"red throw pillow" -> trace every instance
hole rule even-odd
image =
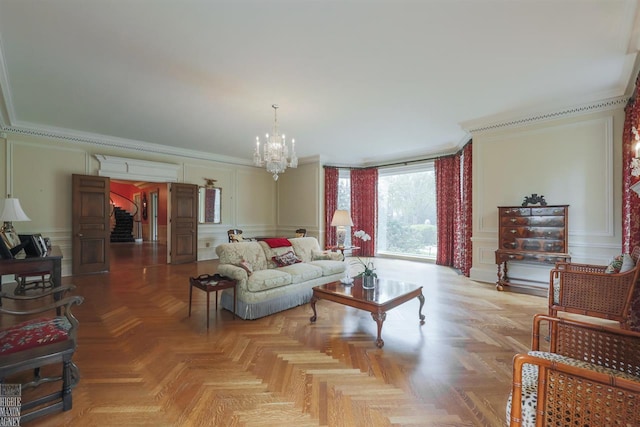
[[[278,267],[282,267],[302,262],[302,260],[295,255],[293,251],[289,251],[279,256],[273,256],[272,259]]]
[[[268,239],[264,239],[264,242],[268,244],[270,248],[287,247],[292,246],[290,241],[286,238],[266,238]]]

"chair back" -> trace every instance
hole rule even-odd
[[[635,262],[635,266],[630,270],[619,273],[607,273],[607,266],[573,263],[559,263],[551,271],[549,293],[549,312],[550,316],[556,316],[559,311],[618,321],[623,328],[628,328],[631,304],[637,283],[640,278],[640,247],[634,247],[630,255]]]
[[[230,229],[227,231],[228,235],[229,243],[242,241],[242,235],[243,231],[240,229]]]

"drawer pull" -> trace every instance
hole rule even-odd
[[[512,218],[509,220],[513,223],[517,222],[517,219],[516,218]]]
[[[512,230],[511,228],[510,233],[515,234],[517,231],[513,229]]]

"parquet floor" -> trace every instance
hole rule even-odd
[[[314,325],[308,320],[312,313],[309,304],[255,321],[233,320],[230,312],[211,309],[211,329],[205,326],[205,293],[194,289],[193,317],[188,317],[188,277],[215,271],[217,261],[172,266],[164,264],[163,247],[113,244],[112,273],[65,278],[86,301],[74,311],[80,320],[79,345],[75,358],[83,377],[73,392],[73,410],[31,422],[32,426],[496,426],[504,425],[504,406],[510,388],[512,356],[529,348],[532,314],[545,311],[546,299],[536,296],[496,291],[492,285],[473,282],[448,268],[423,263],[376,259],[378,275],[418,283],[424,287],[426,324],[419,325],[417,298],[388,312],[383,329],[384,349],[375,347],[376,324],[368,313],[322,300],[317,303],[318,319]]]

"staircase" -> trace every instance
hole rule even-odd
[[[115,207],[113,212],[115,220],[115,225],[111,232],[110,241],[112,242],[134,242],[135,240],[132,233],[134,224],[133,215],[119,207]]]

